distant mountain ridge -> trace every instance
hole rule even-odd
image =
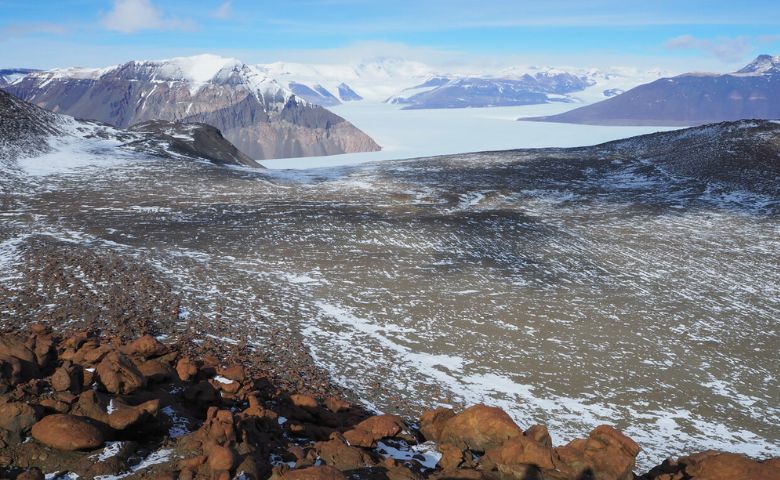
[[[121,65],[97,69],[62,69],[30,73],[0,88],[38,106],[57,112],[123,127],[152,120],[165,120],[186,123],[202,123],[214,126],[240,150],[255,159],[327,155],[376,150],[380,148],[370,137],[339,116],[299,98],[291,91],[258,69],[237,60],[210,55],[200,55],[160,61],[132,61]]]
[[[632,125],[693,126],[709,123],[747,119],[780,119],[780,56],[761,55],[752,62],[736,72],[725,74],[689,73],[669,78],[663,78],[637,87],[603,101],[556,115],[520,120],[527,120],[602,125]]]

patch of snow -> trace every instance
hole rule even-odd
[[[409,445],[405,442],[399,442],[399,446],[393,446],[379,440],[375,451],[379,454],[386,458],[392,458],[403,462],[414,461],[419,462],[425,469],[435,469],[437,464],[442,459],[442,454],[438,451],[434,442],[427,442],[416,445]]]

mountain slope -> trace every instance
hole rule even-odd
[[[256,162],[241,152],[223,137],[217,129],[209,125],[161,121],[146,122],[125,130],[96,122],[79,120],[60,114],[56,114],[31,104],[0,90],[0,164],[7,169],[15,167],[16,160],[54,151],[68,151],[78,142],[78,151],[94,155],[110,157],[117,152],[126,153],[137,153],[165,158],[205,160],[221,165],[260,167]]]
[[[724,75],[691,73],[669,78],[665,78],[640,86],[601,102],[579,108],[557,115],[523,120],[604,125],[654,125],[685,126],[753,118],[764,119],[780,119],[780,57],[762,55],[746,67],[736,72]]]
[[[118,66],[99,69],[75,69],[34,72],[2,88],[16,96],[53,111],[123,127],[151,120],[164,120],[188,123],[206,123],[217,128],[244,153],[256,159],[335,154],[376,150],[380,147],[369,137],[342,118],[324,109],[301,100],[273,79],[256,69],[237,60],[207,55],[154,62],[131,62]]]

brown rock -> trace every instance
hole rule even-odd
[[[527,429],[524,433],[525,436],[530,438],[539,444],[548,448],[552,448],[552,440],[547,427],[544,425],[533,425]]]
[[[123,354],[134,356],[139,356],[145,358],[159,357],[168,353],[168,348],[151,335],[145,335],[124,346],[120,349]]]
[[[234,465],[236,460],[235,453],[229,447],[217,445],[213,445],[209,450],[208,455],[208,465],[212,472],[231,471]]]
[[[341,471],[334,467],[326,465],[327,466],[318,466],[301,469],[292,470],[287,472],[282,475],[282,478],[286,480],[346,480],[345,476]]]
[[[454,410],[447,408],[441,407],[423,412],[420,422],[420,431],[425,439],[429,441],[438,441],[442,431],[447,421],[455,415]]]
[[[11,402],[9,403],[0,403],[0,428],[18,434],[26,432],[36,423],[39,417],[37,410],[26,403],[18,402]]]
[[[350,403],[346,401],[333,397],[328,397],[325,401],[325,405],[327,409],[334,413],[338,413],[350,410],[352,407]]]
[[[245,370],[241,365],[236,364],[219,370],[219,375],[220,375],[226,378],[240,383],[245,381],[246,377]]]
[[[44,480],[45,477],[41,470],[37,468],[33,468],[19,474],[16,478],[16,480]]]
[[[40,400],[39,404],[48,411],[52,411],[56,413],[68,413],[70,409],[70,405],[68,403],[52,398],[46,398],[41,400]]]
[[[395,415],[381,415],[371,417],[359,423],[351,430],[344,433],[345,439],[352,445],[367,448],[372,448],[376,446],[376,442],[384,438],[397,436],[400,433],[408,428],[402,419]]]
[[[460,467],[464,461],[464,452],[456,446],[451,444],[442,444],[437,446],[437,448],[442,455],[442,456],[437,465],[444,470],[454,470]]]
[[[501,409],[480,404],[470,407],[448,420],[441,432],[439,442],[448,443],[477,452],[484,452],[499,447],[508,439],[522,436],[523,432],[507,414]]]
[[[137,363],[136,365],[141,373],[146,379],[148,383],[159,383],[167,381],[173,377],[174,373],[171,367],[165,363],[154,359]]]
[[[500,465],[534,465],[542,469],[554,469],[555,466],[552,459],[552,449],[548,447],[541,445],[529,437],[525,436],[521,436],[508,439],[500,447],[490,450],[484,455],[480,461],[480,465],[487,469],[497,469],[501,471]]]
[[[32,435],[34,439],[43,444],[55,449],[69,451],[92,449],[99,447],[103,444],[104,440],[101,431],[83,418],[70,415],[54,414],[44,418],[32,427]]]
[[[188,357],[182,357],[177,363],[176,370],[180,380],[187,382],[192,380],[198,373],[198,365]]]
[[[69,391],[72,393],[77,394],[81,391],[83,383],[83,376],[81,367],[66,363],[66,364],[56,369],[50,380],[53,389],[58,392]]]
[[[612,427],[606,425],[602,425],[593,430],[585,443],[584,454],[593,465],[593,469],[599,479],[620,480],[633,480],[633,473],[636,457],[640,450],[639,445],[631,439]]]
[[[289,397],[292,405],[298,408],[309,409],[317,409],[319,403],[312,397],[307,395],[299,394],[294,394]]]
[[[101,384],[109,393],[128,395],[146,386],[146,379],[131,361],[121,354],[117,352],[112,352],[105,356],[96,369],[96,373]]]
[[[759,462],[738,454],[708,451],[681,458],[677,462],[681,467],[685,478],[691,478],[695,480],[780,480],[780,465],[777,459],[763,462]]]
[[[325,442],[321,442],[315,443],[314,447],[320,459],[326,464],[337,468],[340,470],[349,470],[363,468],[376,463],[375,459],[362,449],[346,444],[344,440],[337,437]]]

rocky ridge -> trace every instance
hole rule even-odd
[[[640,446],[610,425],[598,426],[585,437],[554,447],[545,425],[534,425],[522,430],[503,410],[479,404],[458,412],[442,407],[424,412],[418,423],[393,415],[373,415],[337,396],[318,397],[286,390],[247,356],[214,354],[194,343],[165,338],[166,344],[149,334],[133,339],[94,331],[71,331],[37,323],[28,330],[4,331],[0,343],[0,478],[60,478],[255,479],[259,478],[336,480],[356,478],[404,480],[447,479],[750,480],[780,480],[780,459],[757,461],[739,455],[709,451],[667,460],[639,477],[633,471]]]

